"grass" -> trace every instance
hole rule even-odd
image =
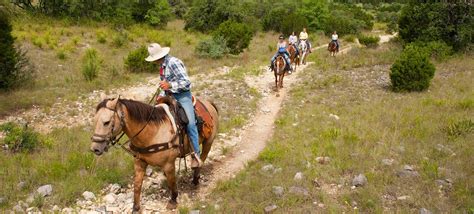
[[[471,53],[437,64],[437,72],[429,91],[421,93],[394,93],[389,90],[387,80],[381,81],[382,77],[388,77],[389,68],[399,51],[392,43],[376,49],[357,49],[357,55],[353,52],[330,60],[325,52],[318,52],[312,56],[317,63],[309,68],[302,74],[300,86],[292,89],[276,123],[275,134],[257,161],[252,162],[233,179],[220,183],[207,202],[197,203],[195,208],[208,213],[231,213],[237,211],[244,213],[261,213],[266,206],[273,204],[278,206],[277,213],[334,212],[376,212],[418,212],[422,207],[434,212],[471,212],[474,208],[474,169],[471,164],[474,160],[473,151],[473,114],[472,101],[474,97],[471,71],[474,66]],[[405,180],[395,175],[405,165],[411,165],[421,176]],[[351,189],[352,178],[362,172],[368,179],[367,186]],[[290,186],[302,186],[309,190],[311,196],[305,197],[289,193]],[[267,163],[283,169],[279,174],[264,173],[260,170]],[[451,179],[454,183],[452,189],[447,188],[439,189],[436,179]],[[284,197],[277,197],[272,192],[272,186],[282,186],[285,190]],[[328,156],[332,160],[327,164],[318,164],[315,159],[319,156]],[[296,172],[303,172],[305,179],[297,183],[292,179]],[[393,165],[387,166],[382,164],[381,159],[394,159]],[[339,115],[339,120],[331,119],[330,114]],[[396,200],[401,196],[410,196],[405,200]],[[313,184],[315,178],[320,185]],[[314,204],[324,204],[324,208]],[[217,203],[219,210],[214,210]]]
[[[128,183],[130,177],[133,173],[133,163],[132,158],[126,155],[118,148],[111,148],[109,152],[103,157],[97,157],[92,153],[88,151],[90,143],[90,135],[91,131],[85,127],[79,127],[71,129],[60,129],[56,130],[44,137],[49,139],[49,145],[43,147],[38,151],[30,153],[16,153],[2,152],[0,159],[2,166],[0,170],[0,195],[8,201],[4,204],[0,205],[0,210],[13,206],[18,200],[25,200],[28,194],[33,193],[40,185],[50,184],[54,187],[52,196],[44,198],[35,198],[33,205],[40,205],[44,208],[49,208],[54,204],[64,206],[73,203],[85,191],[99,192],[107,183],[118,183],[123,185]],[[20,182],[25,182],[26,186],[22,189],[18,189],[17,184]]]

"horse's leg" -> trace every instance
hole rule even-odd
[[[169,163],[163,168],[170,190],[171,194],[171,198],[167,205],[166,209],[172,210],[177,208],[177,200],[178,194],[176,181],[175,170],[175,166],[174,161],[173,161]]]
[[[278,91],[278,75],[276,71],[274,72],[275,78],[275,86],[277,93]]]
[[[145,174],[146,168],[148,164],[145,162],[141,160],[137,159],[135,159],[134,166],[135,171],[134,182],[134,200],[133,211],[137,213],[140,209],[140,204],[141,190],[143,179]]]
[[[200,168],[193,168],[193,179],[192,183],[197,186],[198,185],[199,185],[200,172]]]
[[[280,77],[280,88],[283,88],[283,78],[284,80],[285,73],[283,73]]]

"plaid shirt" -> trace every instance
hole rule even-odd
[[[190,91],[191,87],[191,83],[187,74],[186,68],[185,67],[182,61],[178,58],[167,55],[163,64],[162,63],[163,74],[160,74],[160,76],[161,80],[165,80],[170,83],[171,86],[170,91],[173,93],[179,93],[183,92]]]

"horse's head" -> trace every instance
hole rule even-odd
[[[116,136],[121,132],[124,125],[124,113],[120,106],[119,97],[114,99],[105,99],[98,105],[96,109],[96,113],[94,119],[94,127],[95,125],[94,133],[92,137],[91,151],[97,155],[101,155],[108,150],[111,142],[115,140]]]

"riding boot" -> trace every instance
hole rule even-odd
[[[199,154],[197,154],[193,152],[191,156],[192,160],[191,164],[191,168],[198,168],[202,167],[203,163],[202,161],[198,155]]]

